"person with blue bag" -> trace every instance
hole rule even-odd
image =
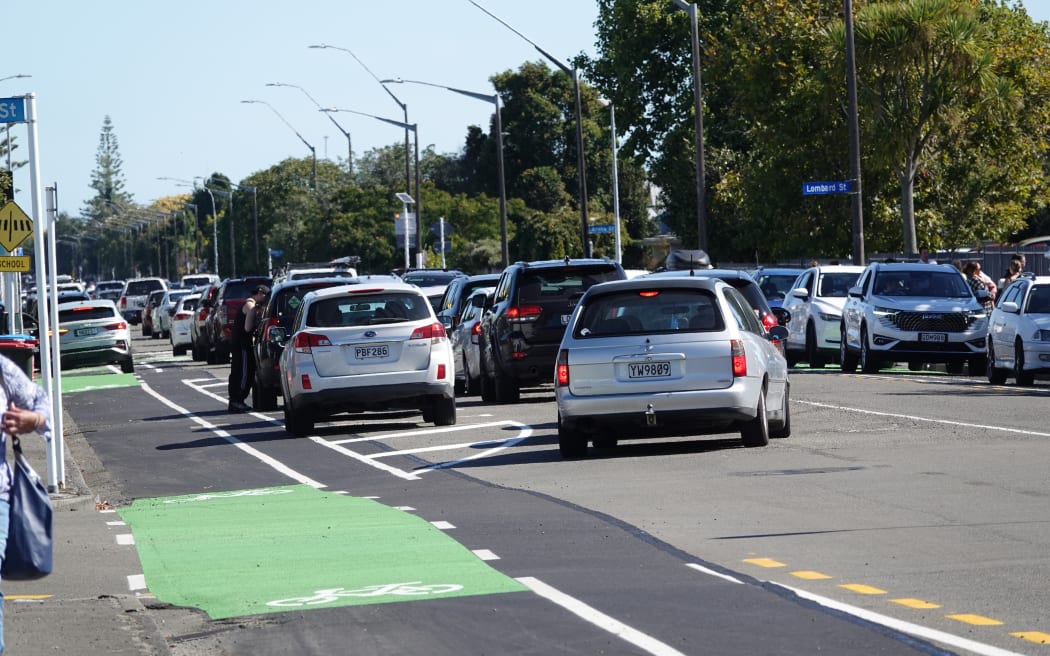
[[[11,519],[11,495],[13,474],[7,458],[7,435],[17,442],[19,434],[35,432],[49,444],[52,438],[51,407],[48,393],[28,377],[21,367],[5,356],[0,355],[0,403],[5,410],[0,419],[0,449],[4,455],[0,460],[0,570],[7,553],[9,526]],[[0,590],[0,656],[4,653],[3,628],[3,594]],[[16,459],[22,456],[16,452]]]

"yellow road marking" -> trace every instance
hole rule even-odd
[[[50,594],[25,594],[21,595],[5,595],[4,598],[9,601],[26,600],[40,600],[54,597]]]
[[[886,594],[887,591],[871,586],[860,584],[841,584],[839,587],[861,594],[875,595]]]
[[[912,598],[902,598],[900,599],[892,599],[891,602],[915,609],[933,609],[942,607],[938,604],[934,603]]]
[[[1030,631],[1028,632],[1019,632],[1011,633],[1012,636],[1040,644],[1046,644],[1050,643],[1050,634],[1036,631]]]
[[[946,615],[947,618],[973,625],[980,626],[991,626],[1002,625],[1003,622],[987,617],[971,614],[957,614],[953,615]]]
[[[832,576],[814,571],[808,571],[804,570],[800,571],[791,572],[792,575],[798,578],[808,580],[820,580],[833,578]]]
[[[755,558],[751,559],[745,559],[744,562],[761,567],[768,568],[774,568],[787,566],[785,564],[775,560],[767,558]]]

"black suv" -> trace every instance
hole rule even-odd
[[[479,342],[481,361],[481,383],[482,399],[487,402],[514,403],[520,398],[520,388],[552,382],[558,349],[570,316],[586,290],[597,283],[627,279],[623,269],[617,262],[601,259],[571,259],[564,260],[519,262],[506,267],[497,284],[491,307],[483,316]]]
[[[272,278],[263,276],[252,276],[241,278],[223,280],[220,286],[206,321],[207,341],[210,347],[206,354],[208,364],[226,364],[230,359],[232,329],[237,318],[237,314],[255,287],[262,285],[271,286]]]
[[[291,279],[275,284],[267,301],[261,312],[260,320],[253,339],[253,349],[256,366],[255,380],[252,389],[252,407],[256,410],[277,410],[277,396],[281,393],[280,357],[290,336],[295,317],[306,294],[319,289],[340,285],[356,284],[360,281],[354,277],[331,277],[325,278]]]

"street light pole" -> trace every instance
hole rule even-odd
[[[270,103],[260,100],[241,100],[240,102],[246,104],[261,104],[265,105],[284,123],[288,126],[312,153],[313,166],[312,171],[312,186],[315,192],[317,188],[317,166],[316,149],[308,142],[305,139]]]
[[[505,176],[500,97],[498,93],[489,95],[417,80],[406,80],[398,79],[383,80],[384,83],[406,83],[417,84],[441,88],[469,97],[486,102],[492,102],[495,106],[495,115],[497,139],[497,154],[501,240],[501,261],[504,269],[509,263]]]
[[[852,0],[844,0],[844,17],[846,40],[846,56],[849,114],[849,151],[852,186],[850,193],[851,197],[851,213],[853,238],[852,261],[854,265],[863,265],[865,261],[865,253],[863,219],[858,107]]]
[[[610,123],[612,158],[612,181],[614,224],[614,245],[616,262],[622,264],[622,248],[620,218],[620,211],[618,177],[618,141],[615,118],[615,106],[611,100],[601,99],[610,109]]]
[[[199,270],[199,259],[200,257],[198,233],[199,235],[199,210],[197,205],[193,203],[184,203],[184,208],[192,208],[195,216],[194,227],[192,240],[194,251],[193,249],[194,274]],[[187,239],[188,244],[191,241],[189,231],[188,221],[186,225]],[[187,273],[189,273],[188,269],[187,265]]]
[[[588,220],[588,199],[582,119],[582,102],[578,71],[575,67],[571,68],[540,47],[504,21],[493,14],[473,0],[468,0],[476,7],[531,45],[543,56],[565,73],[569,75],[572,80],[574,89],[574,109],[576,125],[576,130],[579,200],[581,220],[581,239],[584,256],[591,257],[592,253],[589,239]]]
[[[706,179],[703,137],[703,106],[699,32],[697,3],[688,3],[683,0],[672,0],[677,8],[687,12],[690,18],[691,27],[694,109],[695,173],[697,204],[698,249],[707,251]]]
[[[228,199],[229,203],[229,215],[227,223],[229,227],[230,239],[231,272],[230,277],[232,278],[237,276],[235,245],[235,231],[234,210],[233,195],[232,191],[216,190],[212,190],[213,193],[220,196]]]
[[[251,191],[253,201],[252,208],[255,256],[255,273],[258,274],[261,270],[259,240],[257,203],[257,188],[254,186],[237,184],[230,182],[231,185],[243,191],[247,190]]]
[[[348,143],[348,156],[347,163],[349,176],[353,176],[353,168],[352,141],[350,132],[343,128],[330,114],[325,114],[328,118],[346,138]],[[299,89],[318,109],[323,109],[322,105],[317,102],[303,87],[297,85],[278,82],[268,83],[266,86],[279,87],[287,87]]]

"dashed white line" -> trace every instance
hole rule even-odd
[[[111,522],[106,522],[107,526],[124,526],[127,524],[123,521],[109,521]]]
[[[501,558],[490,550],[486,549],[477,549],[471,551],[480,559],[484,561],[491,561],[498,560]]]
[[[127,577],[129,591],[133,591],[146,590],[147,588],[145,576],[141,574],[129,575]]]
[[[437,528],[443,530],[451,530],[457,528],[449,522],[441,520],[431,522],[432,525]]]
[[[134,538],[133,534],[119,534],[115,536],[118,545],[127,546],[131,546],[135,544]]]
[[[937,419],[897,413],[884,412],[817,402],[800,400],[795,402],[801,404],[830,409],[853,412],[875,416],[894,418],[967,428],[990,430],[1040,437],[1050,437],[1050,433],[1011,428],[1002,426],[977,424],[943,419]]]
[[[411,512],[416,510],[417,509],[411,506],[395,506],[394,509],[406,512]]]

